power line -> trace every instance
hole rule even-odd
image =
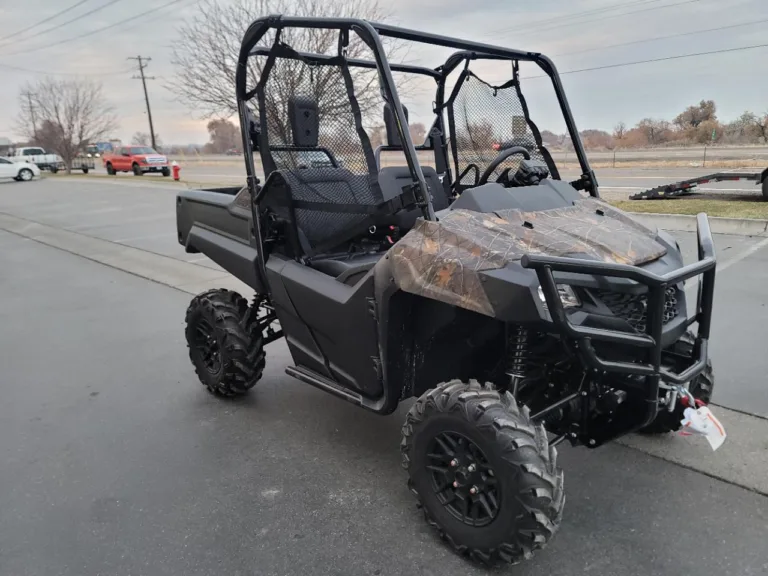
[[[527,23],[525,25],[508,28],[502,28],[489,31],[490,35],[502,32],[512,32],[530,29],[531,27],[536,28],[542,25],[558,22],[562,20],[570,20],[609,11],[621,9],[628,7],[645,4],[658,2],[662,0],[631,0],[633,1],[616,4],[611,6],[577,12],[570,13],[555,17],[535,21]]]
[[[49,48],[82,39],[125,24],[135,20],[148,18],[143,12],[134,16],[97,29],[82,34],[77,36],[65,39],[52,43],[14,52],[1,55],[8,56],[20,54],[24,54]],[[165,8],[189,0],[172,0],[168,2],[152,9],[156,12]]]
[[[89,17],[98,12],[122,0],[110,0],[109,2],[95,8],[86,14],[84,15],[77,15],[70,19],[35,33],[30,36],[25,37],[23,41],[29,40],[56,30],[76,21],[82,20],[84,18]]]
[[[626,46],[663,40],[725,30],[758,24],[768,22],[768,19],[754,20],[738,24],[730,25],[675,34],[665,36],[661,36],[620,43],[561,53],[552,55],[553,57],[560,56],[567,56],[581,54],[589,52]]]
[[[140,76],[133,76],[132,79],[141,79],[143,87],[148,116],[152,148],[156,150],[155,132],[154,131],[148,94],[146,83],[146,79],[154,80],[154,77],[145,77],[144,70],[151,58],[144,58],[140,55],[136,57],[130,57],[129,60],[137,60]]]
[[[90,77],[99,76],[114,76],[123,75],[132,69],[128,69],[119,71],[101,72],[86,73],[51,71],[34,70],[12,65],[0,64],[0,68],[20,71],[34,74],[45,75],[53,75],[74,76],[81,77],[86,76]]]
[[[600,70],[618,68],[637,65],[648,63],[653,63],[717,54],[735,52],[768,47],[768,44],[759,44],[740,47],[679,55],[643,60],[620,63],[573,70],[558,72],[560,76]],[[547,78],[549,76],[545,74],[543,75],[528,76],[523,79]]]
[[[38,21],[31,25],[26,28],[17,31],[7,36],[0,38],[0,41],[4,41],[8,39],[16,36],[34,28],[49,21],[54,19],[60,15],[81,5],[91,0],[80,0],[72,5],[42,20]]]
[[[683,0],[685,1],[659,6],[655,6],[618,14],[613,14],[599,18],[595,18],[580,22],[575,25],[580,25],[607,20],[609,19],[622,17],[635,14],[652,11],[675,7],[687,4],[695,3],[702,0]],[[566,22],[542,28],[531,29],[520,32],[518,35],[522,36],[563,27],[566,26],[573,26],[573,24],[569,22]]]

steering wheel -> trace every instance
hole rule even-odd
[[[515,154],[522,154],[526,160],[530,160],[531,158],[529,151],[525,148],[521,146],[513,146],[500,152],[488,166],[483,173],[478,181],[478,185],[482,185],[487,183],[488,179],[503,161]]]

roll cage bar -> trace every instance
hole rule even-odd
[[[236,72],[236,92],[246,166],[247,183],[252,198],[257,199],[259,190],[249,132],[249,112],[246,105],[256,94],[255,88],[249,90],[247,84],[247,61],[253,55],[268,55],[271,49],[257,45],[269,30],[278,32],[287,28],[315,28],[340,30],[339,51],[343,50],[343,40],[353,30],[373,52],[374,60],[346,59],[346,65],[378,70],[382,94],[391,107],[405,158],[413,180],[413,195],[426,220],[436,220],[435,213],[417,155],[417,148],[413,142],[392,74],[393,71],[433,77],[437,84],[435,108],[436,116],[435,125],[445,134],[441,110],[444,102],[446,79],[461,63],[479,59],[494,60],[525,61],[536,63],[551,79],[582,173],[579,179],[571,183],[575,188],[587,191],[591,196],[598,197],[598,184],[594,173],[591,169],[561,82],[554,63],[542,54],[511,49],[352,18],[320,18],[271,15],[256,19],[247,29],[241,44]],[[446,62],[433,69],[401,63],[389,63],[380,37],[386,37],[456,49]],[[336,56],[300,53],[300,57],[317,64],[330,63]],[[256,239],[262,239],[259,218],[254,218]]]

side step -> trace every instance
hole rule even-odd
[[[339,384],[323,376],[303,367],[290,366],[285,369],[286,374],[313,386],[350,402],[358,406],[364,406],[363,397],[358,393],[343,387]]]

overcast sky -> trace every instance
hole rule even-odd
[[[541,0],[537,3],[518,0],[386,0],[386,5],[393,13],[392,21],[398,25],[549,54],[561,72],[631,61],[768,43],[765,32],[768,22],[768,0]],[[87,75],[103,82],[106,95],[120,113],[120,127],[115,136],[127,141],[135,131],[148,131],[141,82],[132,79],[130,55],[152,56],[147,72],[158,79],[149,83],[155,129],[165,143],[204,143],[207,139],[205,123],[194,109],[184,108],[163,85],[163,79],[173,76],[170,55],[178,21],[194,12],[196,0],[185,0],[163,11],[152,8],[165,2],[157,0],[88,0],[68,13],[7,40],[2,39],[72,4],[76,0],[37,0],[33,3],[0,0],[0,136],[18,138],[12,125],[18,110],[18,92],[25,83],[39,78],[40,74],[11,68],[16,67],[36,71]],[[748,108],[756,112],[768,112],[768,47],[751,50],[565,75],[563,81],[579,128],[611,129],[620,120],[632,125],[645,116],[671,118],[688,105],[703,99],[715,99],[720,120],[730,120]],[[562,130],[547,84],[542,79],[530,79],[523,84],[536,121],[542,129]],[[762,20],[766,22],[702,34],[578,53],[587,49]],[[144,10],[147,17],[58,46],[46,47],[51,43],[74,37],[136,15]],[[432,96],[422,94],[409,101],[413,118],[426,121]],[[417,48],[409,54],[409,60],[436,67],[442,53]],[[491,79],[499,80],[508,70],[497,68],[486,71]],[[75,21],[43,34],[39,32],[79,16]],[[564,15],[594,11],[578,17],[563,19]],[[618,10],[598,11],[619,5],[628,5]]]

